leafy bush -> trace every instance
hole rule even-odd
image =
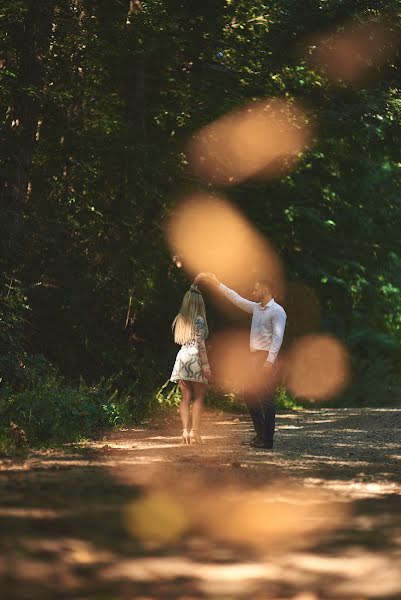
[[[20,282],[12,276],[9,277],[1,276],[0,283],[0,288],[4,289],[0,296],[0,383],[8,385],[18,386],[24,381],[26,373],[24,369],[24,366],[27,355],[26,351],[25,328],[26,319],[29,309],[26,297],[21,289]]]
[[[110,381],[101,381],[98,385],[90,387],[81,381],[78,386],[66,385],[58,375],[53,373],[43,378],[32,387],[7,395],[3,394],[0,400],[0,414],[1,422],[6,426],[12,421],[25,430],[30,444],[45,444],[53,442],[71,441],[90,436],[95,436],[105,428],[123,423],[128,413],[125,401],[118,401],[117,394]]]
[[[305,404],[303,400],[297,398],[291,395],[289,391],[283,386],[279,387],[276,393],[275,398],[276,407],[280,409],[294,410],[298,410],[303,408]]]
[[[165,406],[177,406],[181,399],[181,395],[178,384],[174,384],[168,380],[156,391],[155,398],[156,402],[160,405]]]
[[[368,406],[372,407],[375,406],[401,406],[401,378],[395,371],[393,362],[387,357],[383,357],[377,356],[375,360],[367,358],[353,359],[353,374],[352,379],[348,387],[337,397],[330,400],[326,405],[329,406],[345,406],[349,407]]]
[[[398,339],[384,331],[377,331],[367,328],[354,330],[347,341],[351,354],[351,372],[352,378],[348,387],[338,397],[333,399],[330,404],[340,406],[395,406],[401,404],[401,379],[399,368],[401,353]]]

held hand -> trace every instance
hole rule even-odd
[[[214,274],[210,272],[202,272],[195,278],[194,282],[196,285],[200,282],[208,283],[213,285],[217,287],[220,283],[215,274]]]
[[[195,278],[193,282],[196,286],[197,285],[201,282],[205,280],[206,276],[206,273],[202,273],[204,272],[200,273],[195,277]]]
[[[218,279],[215,274],[211,273],[207,273],[206,275],[208,276],[208,282],[209,280],[211,284],[212,283],[217,286],[220,285],[220,281]]]

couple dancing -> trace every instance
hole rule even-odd
[[[213,273],[200,273],[184,297],[181,308],[172,325],[175,342],[182,346],[178,353],[170,380],[179,383],[182,398],[179,409],[183,427],[183,443],[202,442],[200,434],[200,424],[204,398],[211,375],[205,343],[208,332],[204,300],[196,284],[203,282],[213,285],[219,293],[245,312],[252,314],[249,369],[255,374],[255,379],[259,379],[261,369],[266,383],[262,391],[245,393],[244,399],[251,416],[256,435],[249,443],[253,448],[272,449],[275,428],[274,379],[274,365],[283,340],[286,321],[286,312],[273,298],[273,286],[269,280],[260,280],[255,282],[252,294],[254,301],[247,300],[221,283]],[[192,404],[192,424],[190,425]]]

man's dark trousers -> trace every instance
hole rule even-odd
[[[258,385],[257,391],[251,390],[245,391],[244,399],[253,422],[255,432],[265,445],[272,445],[275,428],[275,418],[276,410],[274,401],[275,389],[272,376],[270,381],[266,378],[266,382],[262,386]],[[262,351],[251,352],[250,361],[250,374],[249,381],[257,383],[261,381],[261,372],[268,356],[268,352]]]

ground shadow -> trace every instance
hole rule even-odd
[[[106,441],[58,452],[34,453],[28,460],[17,463],[2,461],[0,473],[0,572],[2,596],[8,600],[48,600],[55,598],[91,598],[99,600],[126,600],[143,596],[154,598],[250,598],[293,598],[301,591],[314,592],[317,598],[399,598],[401,583],[397,568],[401,553],[401,521],[399,505],[401,479],[398,440],[401,411],[347,410],[286,411],[279,414],[276,450],[272,453],[252,450],[239,444],[250,433],[247,416],[210,412],[205,415],[205,445],[187,448],[180,444],[178,415],[173,412],[168,420],[155,429],[137,429],[115,432]],[[214,540],[191,530],[167,545],[153,546],[130,535],[124,521],[125,506],[143,496],[155,482],[180,481],[195,471],[206,487],[219,493],[234,484],[241,487],[242,493],[261,489],[284,478],[300,488],[329,490],[352,509],[343,524],[297,551],[276,554],[273,548],[253,548]],[[370,581],[370,591],[365,588],[365,581]]]

